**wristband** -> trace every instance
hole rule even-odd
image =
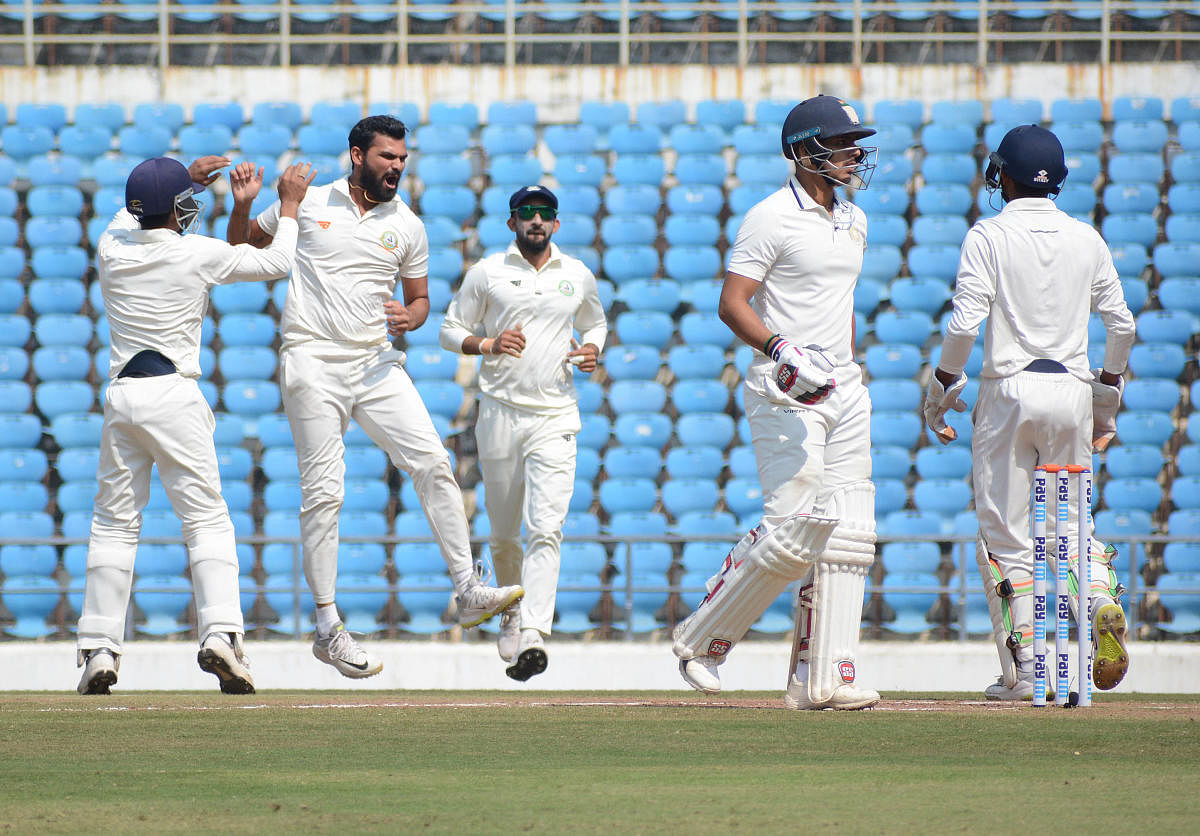
[[[480,344],[480,355],[491,355],[492,353],[491,349],[494,345],[495,341],[494,338],[484,338]],[[491,342],[491,346],[487,345]]]
[[[763,349],[763,353],[770,357],[772,353],[772,345],[778,340],[782,340],[782,336],[777,333],[776,334],[772,334],[764,344]]]

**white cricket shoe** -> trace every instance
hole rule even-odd
[[[110,687],[117,682],[117,672],[119,668],[119,657],[106,647],[87,651],[81,651],[79,655],[80,663],[84,665],[84,671],[76,690],[81,695],[106,695],[111,693]]]
[[[845,683],[838,686],[829,699],[821,702],[813,702],[809,696],[807,682],[800,680],[793,674],[790,678],[783,700],[785,707],[794,710],[821,710],[825,709],[842,710],[859,710],[871,707],[881,700],[880,694],[872,689],[860,688],[850,683]]]
[[[198,664],[201,669],[218,677],[221,692],[229,694],[255,694],[255,687],[249,668],[249,662],[245,657],[241,634],[220,632],[210,634],[204,639],[197,657]]]
[[[523,598],[525,590],[519,585],[492,587],[476,584],[465,593],[456,597],[458,612],[458,623],[465,628],[474,627],[490,619]]]
[[[349,678],[366,678],[377,674],[383,669],[382,661],[368,653],[345,628],[342,623],[338,621],[330,635],[322,637],[319,633],[312,646],[313,655],[319,660],[335,667],[340,673]]]
[[[542,635],[537,629],[525,629],[520,632],[520,642],[513,662],[506,670],[506,674],[512,679],[523,682],[545,671],[548,664],[548,656],[546,652]]]
[[[504,661],[511,662],[517,653],[520,640],[520,608],[514,604],[504,611],[501,616],[497,646],[500,658]]]
[[[1110,602],[1098,607],[1093,618],[1092,643],[1093,665],[1093,683],[1098,690],[1110,690],[1122,681],[1128,670],[1129,658],[1125,643],[1127,627],[1124,612],[1118,604]]]
[[[1011,687],[1006,685],[1003,677],[997,677],[996,681],[984,689],[985,699],[999,701],[1032,701],[1034,690],[1033,679],[1018,678],[1017,682]],[[1047,689],[1047,696],[1053,696],[1048,682]]]
[[[719,678],[718,669],[719,662],[711,656],[703,655],[686,660],[680,660],[679,666],[682,677],[692,688],[705,694],[714,695],[721,691],[721,683]]]

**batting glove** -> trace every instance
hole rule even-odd
[[[811,345],[799,348],[782,336],[774,335],[765,346],[766,352],[775,361],[774,380],[779,389],[802,404],[809,405],[819,403],[830,395],[837,385],[832,375],[834,365],[819,346]]]
[[[969,378],[963,373],[948,389],[939,381],[935,373],[932,377],[925,396],[923,407],[923,415],[928,426],[935,433],[942,444],[947,444],[957,438],[957,432],[945,423],[945,413],[951,409],[957,412],[964,412],[968,406],[960,397]]]
[[[1100,381],[1101,369],[1093,369],[1091,385],[1092,391],[1093,426],[1092,444],[1094,452],[1102,452],[1116,435],[1116,415],[1119,409],[1123,392],[1124,379],[1119,377],[1117,385],[1110,385]]]

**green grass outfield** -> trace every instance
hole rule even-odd
[[[889,695],[879,709],[863,712],[790,712],[779,707],[778,694],[735,693],[712,699],[680,693],[302,692],[226,697],[216,693],[137,693],[85,698],[59,693],[0,694],[0,833],[60,832],[167,833],[431,832],[756,833],[795,831],[866,833],[1018,832],[1195,833],[1200,812],[1200,699],[1191,697],[1103,695],[1093,708],[1071,710],[983,703],[968,695]]]

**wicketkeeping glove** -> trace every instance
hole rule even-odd
[[[827,398],[837,385],[832,375],[834,365],[819,346],[809,345],[801,349],[782,336],[774,335],[765,346],[768,355],[775,361],[774,379],[778,388],[802,404],[810,405],[818,403]]]
[[[1100,381],[1101,369],[1093,369],[1091,382],[1092,394],[1093,424],[1092,444],[1094,452],[1102,452],[1116,435],[1116,415],[1119,409],[1123,392],[1124,379],[1119,377],[1117,385],[1110,385]]]
[[[957,432],[946,424],[944,416],[949,409],[959,412],[967,410],[967,404],[959,397],[966,385],[968,378],[964,373],[947,389],[933,374],[927,390],[923,406],[923,415],[928,426],[935,433],[942,444],[947,444],[957,438]]]

